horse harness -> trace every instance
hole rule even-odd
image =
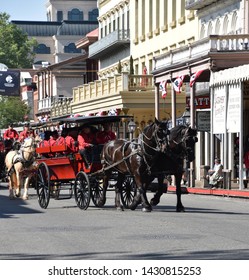
[[[24,168],[28,168],[34,163],[35,159],[36,158],[32,156],[28,159],[25,159],[24,154],[24,152],[31,154],[33,154],[33,152],[24,151],[22,147],[16,152],[16,153],[13,158],[12,161],[13,166],[12,167],[9,172],[15,172],[14,169],[14,165],[19,162],[22,163],[22,164]],[[29,148],[34,146],[33,141],[30,145],[26,146],[25,147],[25,148]]]

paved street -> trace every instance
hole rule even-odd
[[[0,237],[0,259],[69,259],[73,260],[88,259],[170,259],[174,260],[181,259],[249,259],[249,199],[230,198],[189,194],[183,195],[183,202],[186,209],[185,213],[175,213],[176,197],[174,193],[164,194],[160,204],[150,213],[143,213],[140,208],[135,211],[126,210],[122,212],[116,211],[113,206],[113,192],[109,190],[106,206],[101,209],[92,205],[85,211],[81,211],[76,207],[74,199],[58,201],[51,199],[48,209],[44,210],[39,207],[34,189],[30,190],[31,197],[27,202],[20,199],[9,201],[6,185],[0,187],[0,216],[1,220]],[[149,197],[153,194],[149,193]]]

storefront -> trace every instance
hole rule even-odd
[[[245,141],[249,133],[249,64],[240,66],[216,72],[211,74],[210,82],[212,111],[211,118],[211,133],[215,136],[221,138],[221,146],[220,152],[222,161],[225,169],[230,169],[232,172],[232,179],[238,179],[239,188],[243,189],[243,158],[245,146]],[[211,145],[211,154],[215,155],[215,145]]]

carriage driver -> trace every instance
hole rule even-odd
[[[24,125],[24,129],[21,133],[20,131],[19,138],[19,142],[23,143],[25,139],[29,137],[30,135],[30,125],[29,123],[25,123]]]
[[[18,132],[14,129],[13,128],[13,124],[11,124],[13,123],[9,124],[7,131],[6,129],[3,136],[4,140],[11,140],[13,143],[13,141],[18,139],[19,137],[19,136]]]
[[[90,126],[84,126],[78,135],[77,139],[79,147],[79,153],[80,153],[83,160],[84,160],[86,169],[90,169],[89,168],[91,164],[91,159],[92,155],[91,150],[91,146],[92,148],[95,141],[95,136],[93,132],[92,131]]]
[[[4,140],[4,144],[5,148],[7,151],[10,150],[14,141],[18,140],[19,136],[18,132],[14,129],[13,130],[13,125],[14,124],[10,123],[7,130],[6,129],[3,136]]]
[[[103,123],[103,131],[100,131],[96,133],[96,140],[97,144],[104,144],[112,140],[114,140],[116,139],[116,135],[115,134],[111,129],[111,123]]]

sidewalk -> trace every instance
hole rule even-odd
[[[219,189],[201,188],[191,187],[193,188],[182,186],[182,190],[183,194],[187,194],[188,193],[192,194],[207,195],[224,196],[229,197],[248,198],[249,198],[249,189],[245,189],[241,190],[237,189],[225,189],[223,188]],[[176,192],[174,191],[176,190],[175,186],[168,186],[168,191]]]

